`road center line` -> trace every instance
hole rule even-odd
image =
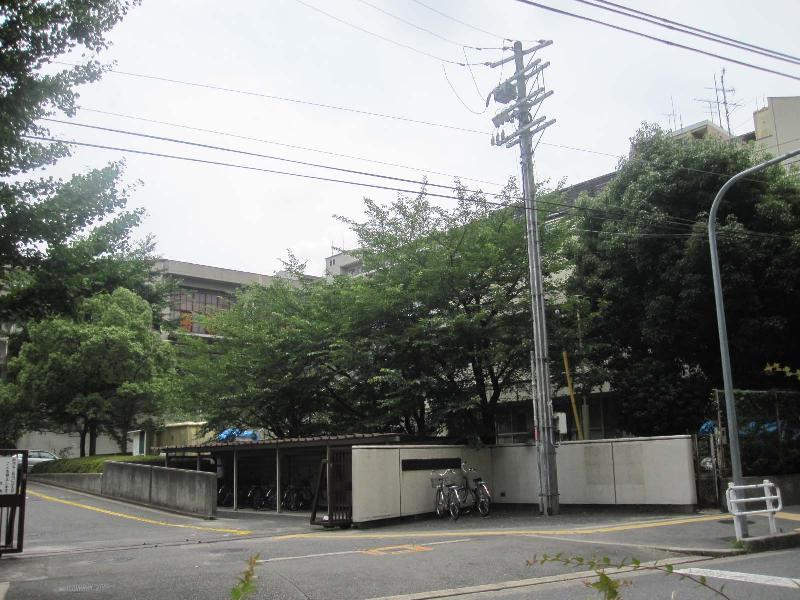
[[[154,525],[219,533],[225,533],[237,535],[251,535],[253,531],[234,529],[207,527],[194,525],[174,523],[141,517],[129,514],[109,510],[86,504],[71,501],[28,490],[27,494],[41,499],[50,501],[107,515],[139,522]]]
[[[694,576],[729,580],[756,584],[790,588],[800,591],[800,579],[730,571],[696,568],[688,568],[673,571],[674,573]]]

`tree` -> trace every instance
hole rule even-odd
[[[103,292],[83,302],[77,320],[58,317],[31,324],[29,331],[31,340],[23,344],[20,355],[11,361],[10,369],[16,383],[19,398],[34,409],[48,425],[68,431],[78,430],[81,436],[81,456],[86,455],[85,440],[89,438],[89,454],[94,454],[96,437],[102,433],[110,434],[117,442],[122,452],[126,451],[127,433],[142,419],[156,412],[160,402],[164,400],[173,372],[172,348],[153,330],[152,309],[146,301],[127,289],[119,288],[110,294]]]
[[[240,294],[231,310],[211,316],[205,324],[217,337],[213,343],[194,341],[196,356],[185,367],[186,397],[203,397],[203,413],[213,428],[241,425],[264,427],[277,436],[356,431],[400,431],[425,437],[447,429],[450,434],[494,440],[496,410],[502,396],[529,382],[530,310],[524,216],[520,207],[500,208],[460,188],[460,202],[449,210],[432,204],[423,191],[416,197],[401,197],[386,207],[366,199],[366,218],[362,223],[344,219],[358,235],[366,275],[358,278],[340,277],[331,282],[307,280],[293,267],[296,281],[276,281],[268,288],[252,287]],[[548,273],[563,269],[561,256],[547,260]],[[557,226],[547,232],[548,244],[564,236]],[[503,199],[513,205],[515,192],[512,184]]]
[[[48,178],[27,178],[26,174],[52,164],[69,153],[67,146],[34,139],[50,135],[40,120],[59,112],[72,116],[76,109],[76,86],[97,80],[103,69],[95,60],[59,71],[43,68],[67,51],[82,49],[93,58],[108,45],[105,36],[137,0],[59,0],[47,1],[5,1],[0,7],[0,67],[2,75],[0,90],[0,278],[5,293],[0,299],[0,321],[22,325],[28,320],[58,314],[74,316],[81,299],[125,284],[156,301],[159,292],[147,283],[152,277],[152,241],[133,243],[129,233],[140,223],[141,211],[124,211],[128,192],[119,185],[122,165],[118,163],[61,181]]]
[[[630,158],[623,161],[613,182],[596,198],[582,198],[580,216],[573,220],[574,240],[569,251],[575,267],[568,283],[569,294],[585,299],[590,305],[584,338],[592,371],[603,374],[619,397],[626,430],[641,435],[693,432],[710,413],[708,403],[711,387],[722,387],[717,330],[706,226],[713,197],[728,177],[764,159],[754,147],[712,140],[680,141],[655,128],[644,128],[633,138]],[[800,316],[792,305],[800,289],[800,190],[796,176],[777,166],[739,182],[728,193],[719,211],[719,244],[728,328],[736,386],[761,390],[772,386],[761,371],[767,362],[798,363],[800,350],[794,341],[800,334]]]

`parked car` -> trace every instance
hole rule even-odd
[[[33,466],[42,462],[46,462],[59,459],[59,457],[52,452],[41,450],[29,450],[28,455],[28,473]],[[18,453],[17,457],[21,462],[22,455]]]

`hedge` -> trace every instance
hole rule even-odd
[[[164,466],[164,457],[151,455],[96,455],[83,457],[62,459],[38,463],[31,468],[31,473],[102,473],[106,462],[113,461],[144,463],[159,465]]]

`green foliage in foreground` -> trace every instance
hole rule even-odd
[[[237,584],[231,589],[231,596],[232,600],[241,600],[253,594],[256,590],[255,580],[256,578],[255,571],[255,567],[260,557],[258,553],[248,558],[248,565],[242,576],[238,580]]]
[[[35,474],[50,473],[102,473],[107,462],[129,462],[153,464],[163,466],[164,462],[164,458],[160,456],[150,455],[140,455],[136,456],[126,455],[96,455],[93,456],[70,458],[40,463],[32,467],[31,472]]]
[[[694,584],[698,590],[703,588],[719,598],[731,600],[724,592],[724,585],[717,588],[709,584],[705,576],[695,576],[675,571],[675,565],[659,561],[644,563],[634,558],[626,559],[616,562],[605,556],[588,558],[578,555],[572,556],[560,553],[553,555],[545,554],[527,561],[527,566],[543,565],[549,563],[556,563],[571,567],[580,568],[594,572],[597,579],[593,581],[584,581],[586,587],[595,590],[603,600],[622,600],[620,589],[633,585],[630,580],[621,579],[620,576],[643,571],[657,572],[669,576],[674,575],[678,581],[685,581]],[[674,591],[672,597],[676,597]]]

